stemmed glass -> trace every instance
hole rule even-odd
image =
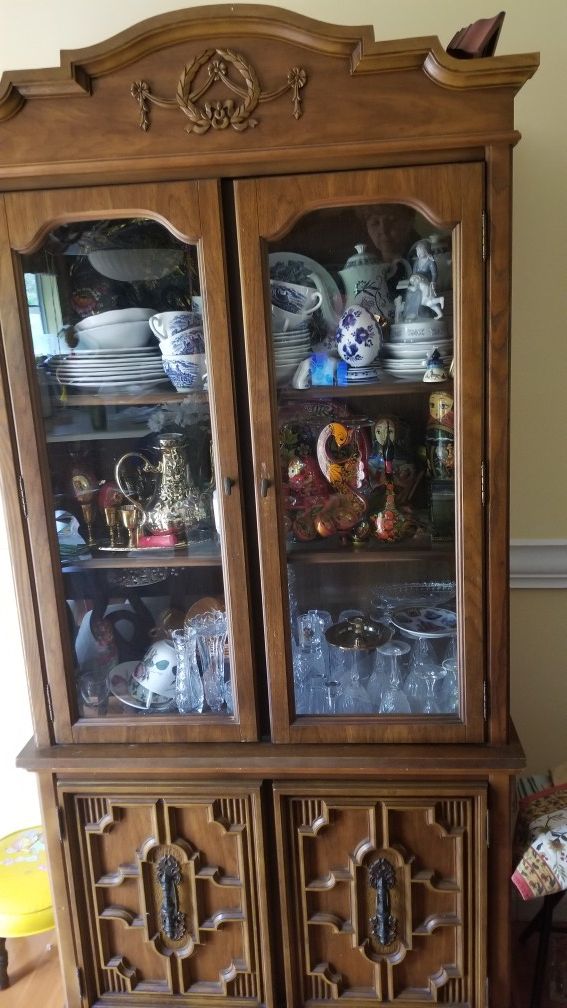
[[[385,657],[386,669],[389,681],[388,686],[382,695],[379,711],[382,714],[410,714],[411,710],[409,702],[401,687],[401,679],[399,663],[399,658],[408,653],[410,646],[405,641],[391,640],[378,647],[378,651]]]
[[[418,637],[414,645],[410,661],[410,673],[408,677],[410,681],[411,695],[415,698],[416,712],[428,714],[434,714],[440,712],[435,699],[435,682],[445,674],[440,665],[432,642],[427,637]],[[418,686],[421,682],[425,688],[425,692]],[[406,680],[406,692],[408,683]]]
[[[341,690],[336,696],[336,713],[340,714],[363,713],[373,713],[373,705],[367,692],[360,682],[357,664],[357,654],[355,650],[346,653],[345,666],[349,670],[345,672]]]
[[[375,712],[379,712],[382,696],[389,684],[389,678],[386,669],[386,658],[379,648],[376,651],[373,669],[367,683],[366,689]]]
[[[459,691],[458,666],[455,658],[447,658],[442,661],[442,667],[445,671],[445,676],[440,688],[438,700],[441,712],[452,714],[458,713],[460,696]]]
[[[324,632],[334,623],[331,615],[327,610],[311,609],[303,617],[299,617],[299,635],[304,637],[310,633],[319,640],[325,667],[325,674],[328,678],[329,672],[329,649],[327,640]]]

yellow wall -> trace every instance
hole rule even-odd
[[[538,6],[531,0],[510,0],[497,53],[541,52],[541,68],[516,99],[516,126],[525,136],[515,151],[514,272],[513,294],[511,532],[514,539],[567,540],[566,513],[567,456],[567,340],[564,327],[567,316],[566,126],[565,99],[567,92],[565,49],[567,6],[564,0],[547,0]],[[567,758],[563,740],[565,728],[565,656],[566,592],[561,590],[519,590],[512,593],[512,712],[527,749],[529,767],[534,771]],[[99,0],[95,3],[79,3],[75,0],[19,0],[2,21],[0,37],[0,70],[58,65],[60,50],[94,44],[142,19],[178,7],[168,0]],[[478,0],[428,0],[418,5],[414,0],[354,0],[346,6],[338,0],[286,0],[288,9],[336,23],[373,24],[378,40],[437,34],[444,46],[458,28],[497,11],[493,4],[479,9]]]

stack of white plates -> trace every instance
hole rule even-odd
[[[107,350],[87,350],[51,357],[47,365],[48,371],[60,385],[81,389],[114,392],[128,391],[136,394],[161,384],[169,384],[169,379],[164,375],[161,352],[155,347],[139,347],[134,348]]]
[[[293,376],[299,364],[311,355],[311,342],[309,325],[293,330],[289,330],[284,333],[273,333],[273,347],[276,381],[278,385],[287,384]]]
[[[409,380],[421,380],[427,368],[427,361],[436,347],[448,370],[453,354],[453,341],[449,338],[437,341],[433,340],[410,343],[384,342],[381,353],[382,363],[385,371],[392,375]]]

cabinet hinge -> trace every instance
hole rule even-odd
[[[21,507],[23,515],[27,520],[28,516],[28,512],[27,501],[23,476],[19,474],[17,479],[18,485],[18,489],[20,500]]]
[[[486,844],[487,848],[490,847],[490,813],[488,809],[486,811]]]
[[[82,1000],[85,996],[86,990],[83,971],[81,967],[77,967],[76,971],[78,988],[80,997]]]
[[[60,842],[63,842],[66,837],[66,823],[65,819],[64,810],[62,806],[58,805],[57,808],[58,825]]]
[[[485,984],[485,1004],[486,1008],[490,1008],[489,989],[489,979],[490,978],[486,977]]]
[[[50,687],[47,682],[45,685],[45,694],[48,711],[48,716],[51,723],[53,724],[54,720],[54,711],[52,697]]]
[[[482,258],[485,263],[488,254],[488,250],[487,246],[488,244],[487,229],[487,218],[486,211],[482,211],[481,216],[481,238]]]
[[[487,464],[485,460],[481,461],[481,500],[482,506],[486,505],[488,494],[488,481]]]
[[[483,683],[483,718],[486,722],[488,718],[488,685],[485,679]]]

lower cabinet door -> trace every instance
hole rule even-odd
[[[484,1006],[486,985],[486,790],[484,786],[435,784],[419,785],[342,783],[338,785],[274,785],[281,901],[284,921],[283,944],[288,1008],[338,1003],[354,1008],[376,1004]]]
[[[83,1003],[142,1005],[148,1008],[165,1004],[170,997],[180,1004],[199,1006],[223,1003],[248,1006],[271,1004],[268,932],[266,924],[263,845],[259,785],[240,787],[218,781],[213,786],[188,785],[104,786],[79,790],[76,785],[59,785],[59,800],[63,803],[67,828],[66,844],[78,959],[83,981]]]

